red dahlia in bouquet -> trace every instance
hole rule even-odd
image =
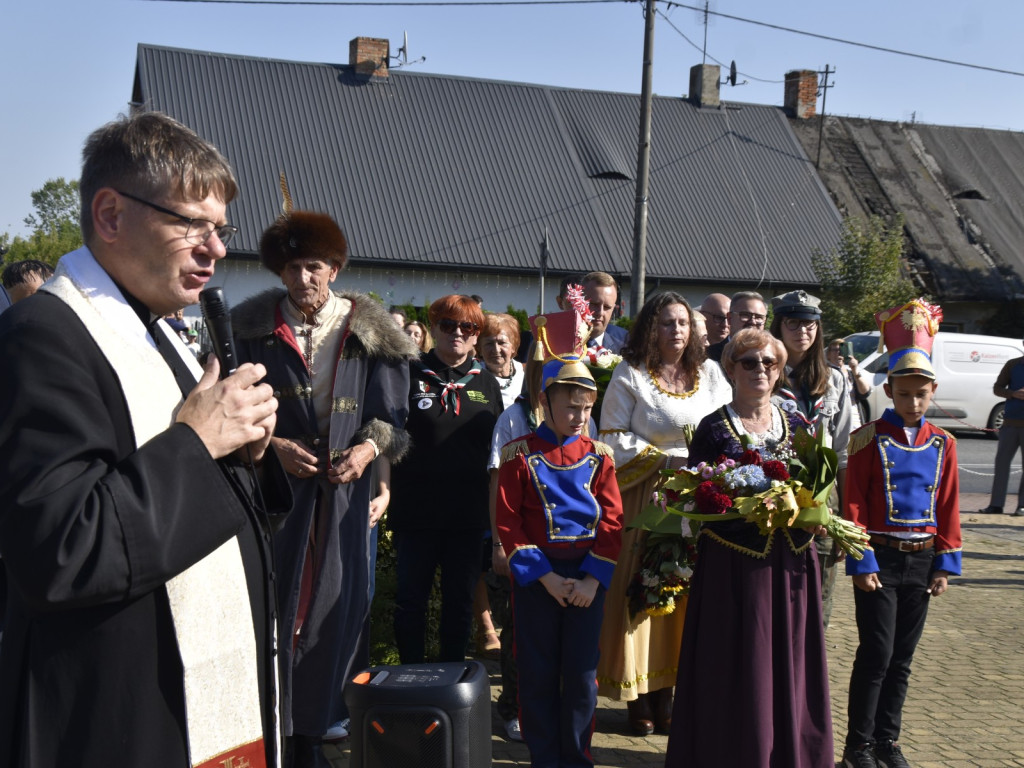
[[[794,436],[791,453],[771,454],[752,449],[745,450],[738,461],[721,456],[714,462],[701,462],[697,467],[662,471],[663,482],[655,493],[654,502],[632,522],[630,526],[663,533],[673,531],[688,535],[691,521],[700,522],[741,518],[757,526],[762,535],[769,535],[778,528],[824,526],[828,534],[849,554],[856,559],[862,558],[867,535],[863,528],[832,514],[827,505],[829,495],[835,483],[838,461],[834,451],[824,446],[823,436],[816,437],[801,429]]]

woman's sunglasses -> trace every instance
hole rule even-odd
[[[764,367],[766,371],[771,371],[778,365],[778,361],[772,358],[740,358],[733,361],[740,364],[745,371],[754,371],[760,366]]]
[[[467,321],[459,322],[448,318],[438,320],[438,326],[441,331],[446,334],[454,334],[456,329],[460,329],[464,336],[470,336],[476,334],[479,330],[479,326],[475,323]]]

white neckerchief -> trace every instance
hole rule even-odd
[[[253,767],[265,765],[262,722],[258,683],[258,664],[250,603],[238,540],[234,538],[165,584],[183,668],[189,752],[192,766],[201,766],[219,757],[217,764],[236,755],[248,757]],[[61,257],[53,279],[42,288],[67,303],[83,323],[118,377],[128,407],[137,448],[171,427],[182,402],[181,391],[143,322],[86,246]],[[202,368],[177,335],[162,320],[153,326],[175,350],[198,379]]]

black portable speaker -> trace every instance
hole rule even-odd
[[[352,768],[490,768],[492,762],[489,682],[486,668],[478,661],[375,667],[358,674],[347,685],[344,693],[350,716],[350,764]]]

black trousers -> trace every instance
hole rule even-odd
[[[855,745],[899,739],[902,709],[906,697],[913,655],[924,628],[930,597],[927,590],[931,575],[934,550],[929,549],[914,553],[904,553],[892,548],[878,546],[874,550],[879,567],[878,575],[883,587],[871,593],[854,588],[856,617],[859,641],[851,676],[848,705],[849,724],[846,745]]]
[[[515,646],[518,671],[519,716],[523,737],[529,749],[532,768],[589,768],[594,765],[590,750],[597,698],[596,670],[599,657],[598,641],[604,612],[605,588],[599,585],[594,600],[587,608],[573,606],[561,607],[537,579],[524,587],[513,582],[513,610],[515,617]],[[573,560],[551,560],[552,569],[557,575],[582,580],[587,575],[579,570],[583,557]]]
[[[473,594],[480,575],[480,554],[484,533],[482,529],[460,530],[416,530],[400,532],[397,542],[397,588],[394,627],[396,643],[402,665],[424,663],[427,622],[427,609],[436,571],[440,567],[441,611],[439,633],[440,648],[438,661],[463,661],[471,634]]]
[[[7,581],[5,565],[0,559],[0,642],[2,642],[3,632],[5,624],[5,618],[7,603]]]
[[[322,740],[318,737],[313,737],[298,735],[285,737],[282,761],[284,768],[331,768],[331,764],[323,752]]]

